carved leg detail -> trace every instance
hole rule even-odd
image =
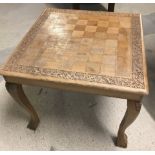
[[[29,123],[27,127],[30,129],[35,130],[36,130],[37,127],[39,123],[39,118],[36,112],[33,107],[30,103],[28,99],[24,93],[23,88],[22,90],[22,85],[13,83],[6,82],[6,86],[5,84],[7,90],[9,93],[15,100],[16,101],[22,106],[24,107],[26,111],[30,114],[31,118]]]
[[[127,135],[125,133],[126,128],[130,126],[130,124],[132,124],[137,117],[140,112],[141,106],[141,105],[140,101],[127,100],[127,109],[124,117],[119,127],[117,140],[116,145],[122,147],[126,148],[127,146]]]

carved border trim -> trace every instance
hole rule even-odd
[[[41,26],[45,21],[48,17],[51,12],[51,11],[56,12],[67,12],[80,13],[78,12],[85,13],[95,13],[96,15],[96,12],[88,11],[73,11],[69,10],[57,9],[47,9],[39,18],[36,23],[35,23],[19,45],[16,49],[14,53],[6,64],[4,68],[4,70],[8,71],[24,73],[35,75],[47,76],[59,78],[73,80],[79,80],[97,83],[114,85],[127,87],[144,89],[144,82],[143,65],[142,46],[141,33],[140,20],[139,15],[135,14],[123,14],[121,15],[127,17],[127,15],[132,17],[132,47],[132,78],[114,77],[103,75],[99,75],[86,73],[67,71],[54,69],[42,68],[31,66],[26,66],[18,65],[16,64],[16,60],[20,58],[21,54],[25,51],[37,33]],[[118,13],[104,13],[99,11],[97,12],[101,15],[112,15],[119,16],[122,14]]]

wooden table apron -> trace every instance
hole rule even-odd
[[[31,29],[20,43],[13,54],[9,59],[4,68],[0,70],[0,73],[4,78],[6,82],[6,89],[10,94],[19,104],[23,106],[30,115],[30,120],[28,126],[28,128],[35,130],[39,123],[39,118],[37,113],[24,93],[22,85],[33,85],[61,89],[65,90],[96,94],[127,99],[127,109],[123,119],[119,127],[116,145],[122,147],[127,147],[127,137],[125,133],[126,128],[132,124],[140,112],[141,106],[141,101],[144,95],[148,95],[148,89],[147,76],[143,38],[141,20],[140,16],[136,14],[121,14],[96,12],[96,13],[89,11],[78,11],[58,9],[46,9],[38,19]],[[54,20],[57,18],[56,23],[60,23],[59,27],[56,26],[55,28],[49,29],[49,22],[45,22],[45,24],[41,24],[42,20],[48,21],[47,15]],[[57,42],[57,38],[63,40],[62,36],[68,36],[68,44],[67,45],[62,42]],[[126,71],[126,75],[118,65],[123,61],[122,56],[124,57],[124,67]],[[135,21],[138,26],[133,25],[129,22],[134,16],[139,20]],[[31,40],[33,31],[42,37]],[[67,30],[62,30],[64,26],[60,26],[66,22],[72,25],[68,25]],[[105,21],[101,22],[101,18],[108,20],[109,26],[105,28]],[[106,53],[101,53],[103,42],[100,45],[100,40],[104,41],[104,52]],[[127,50],[126,57],[119,52],[126,49]],[[58,19],[61,18],[60,14],[65,17],[66,20],[59,21]],[[75,52],[68,52],[70,47],[74,48]],[[117,64],[112,63],[113,58],[117,58]],[[97,43],[98,46],[88,43],[93,41]],[[86,42],[79,43],[80,39],[85,39]],[[35,51],[31,52],[26,51],[25,46],[28,46],[29,51]],[[73,25],[75,21],[80,25],[77,26]],[[131,30],[138,34],[130,34]],[[39,57],[35,54],[40,54],[42,52],[42,56]],[[41,69],[43,64],[47,69]],[[60,57],[61,61],[55,60],[55,59]],[[56,66],[56,69],[50,68],[52,66]],[[135,42],[130,42],[131,37]],[[46,36],[50,34],[54,36],[52,37]],[[19,54],[23,54],[23,57],[19,57]],[[130,65],[128,67],[126,61],[128,61]],[[49,58],[55,62],[44,60],[49,60]],[[44,36],[48,41],[43,40]],[[97,69],[98,64],[101,70]],[[122,20],[118,21],[119,16]],[[62,62],[63,66],[58,65]],[[122,19],[125,22],[123,26]],[[48,27],[48,33],[45,33],[47,29]],[[127,39],[128,43],[123,41]],[[109,61],[108,61],[104,58],[109,58]],[[26,63],[27,67],[22,64]],[[71,13],[71,17],[67,16]],[[86,32],[82,32],[85,28]],[[40,49],[40,53],[36,50]],[[90,53],[92,49],[94,53]],[[116,70],[112,69],[116,66]],[[103,74],[107,72],[107,76]],[[53,54],[50,56],[50,51]],[[112,57],[108,52],[111,52]],[[35,67],[36,64],[40,67]],[[120,27],[117,26],[119,22]],[[39,30],[38,27],[42,27]],[[134,38],[138,36],[140,38]],[[117,50],[117,53],[113,52]],[[95,56],[94,52],[97,52]],[[20,52],[25,50],[25,52]],[[136,64],[131,64],[131,62]],[[132,49],[130,46],[131,43]]]

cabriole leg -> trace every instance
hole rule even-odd
[[[125,133],[126,128],[130,126],[134,121],[137,117],[140,112],[141,106],[141,105],[140,101],[128,100],[127,101],[127,109],[123,119],[119,127],[117,139],[116,145],[120,147],[122,147],[126,148],[127,146],[127,135]]]
[[[7,90],[9,93],[14,99],[16,101],[22,106],[25,108],[25,109],[30,115],[31,116],[28,126],[27,126],[29,129],[36,130],[37,127],[39,123],[39,118],[36,112],[33,107],[30,103],[24,92],[21,84],[18,84],[6,82],[6,86],[5,84]]]

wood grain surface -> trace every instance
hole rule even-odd
[[[0,72],[3,76],[11,78],[12,77],[26,79],[30,81],[36,80],[47,82],[49,86],[54,82],[82,86],[106,89],[116,91],[118,90],[124,92],[135,93],[139,95],[144,95],[148,94],[147,74],[146,69],[145,54],[143,42],[142,24],[140,14],[118,13],[110,13],[98,11],[91,11],[71,10],[55,9],[47,8],[41,15],[17,47],[14,52],[6,63],[4,67]]]

